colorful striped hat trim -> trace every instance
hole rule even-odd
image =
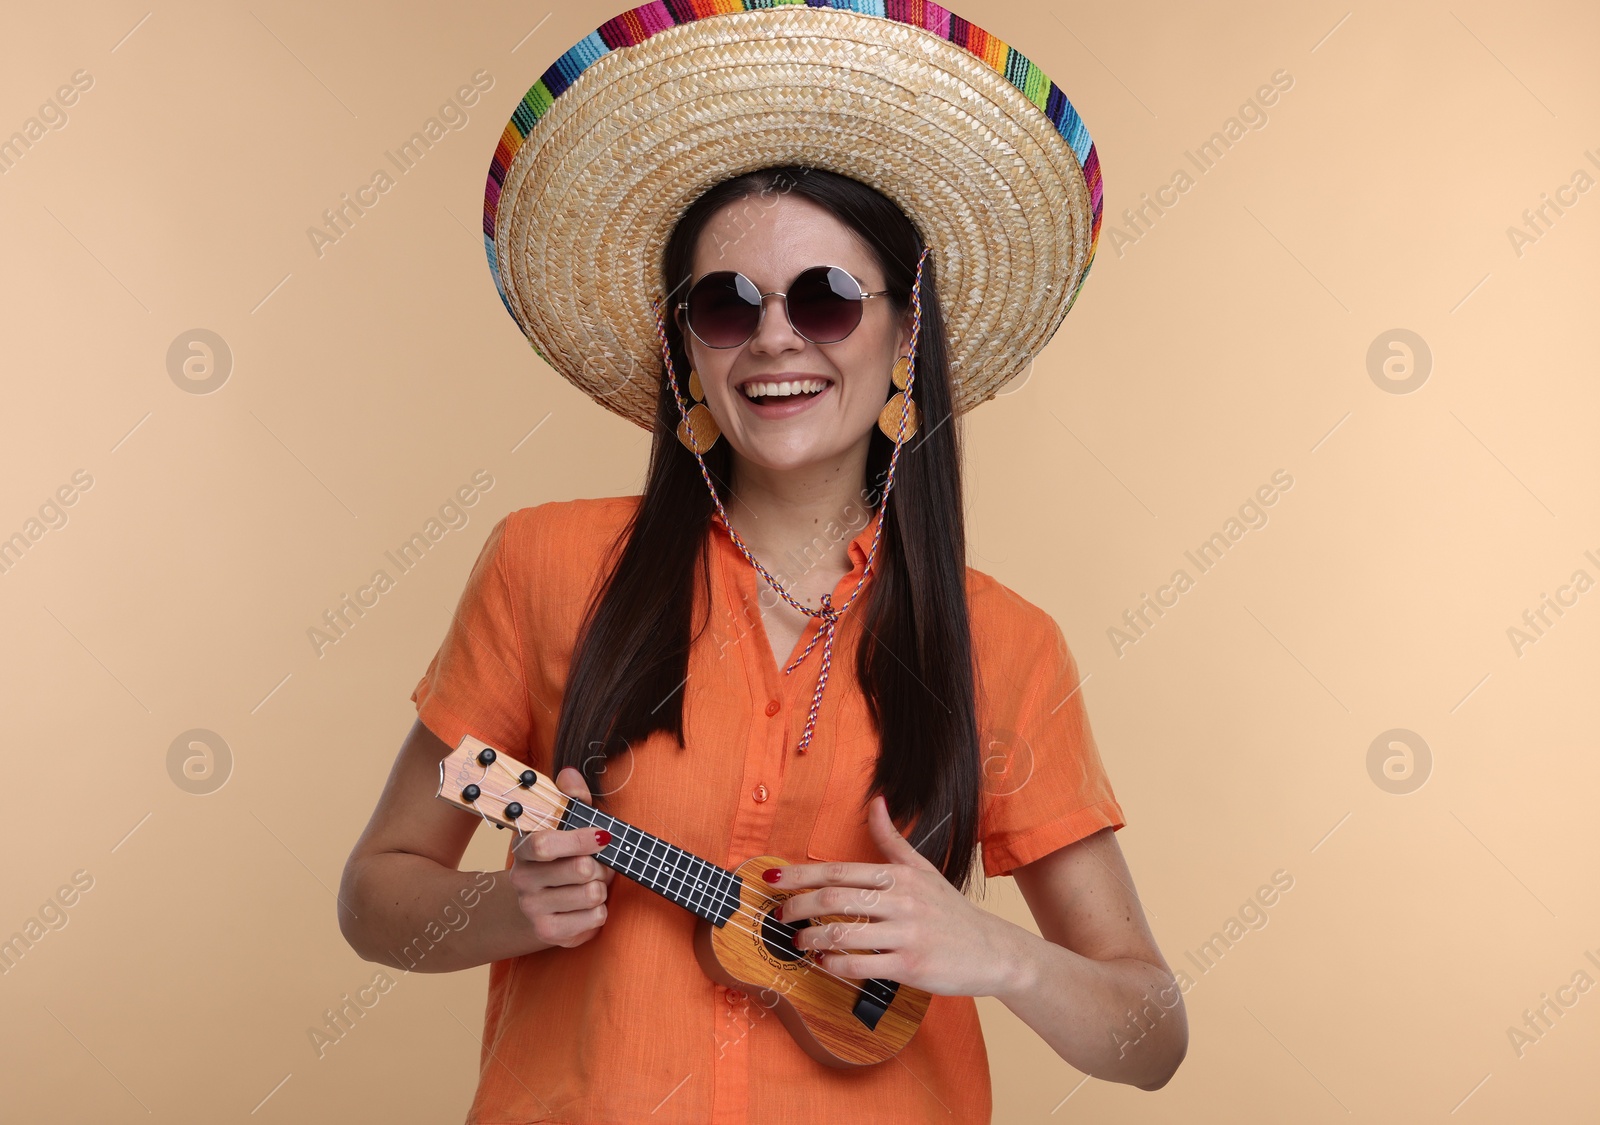
[[[491,162],[486,185],[482,226],[489,265],[503,304],[512,313],[501,279],[495,244],[495,228],[501,189],[510,163],[541,116],[587,67],[607,52],[641,43],[659,31],[709,16],[788,6],[827,8],[894,20],[935,33],[984,61],[1038,106],[1075,152],[1089,187],[1093,215],[1090,263],[1097,247],[1102,218],[1102,184],[1098,154],[1089,133],[1069,99],[1032,61],[991,33],[927,0],[839,0],[833,3],[794,0],[655,0],[624,12],[600,26],[555,61],[523,97],[504,130]]]

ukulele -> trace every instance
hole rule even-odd
[[[773,855],[750,858],[732,870],[725,869],[562,793],[549,778],[468,735],[441,763],[438,797],[499,827],[513,830],[603,828],[613,837],[593,858],[699,917],[693,941],[696,955],[708,978],[727,987],[756,992],[804,1050],[821,1064],[844,1069],[887,1061],[907,1045],[926,1014],[932,995],[887,979],[845,979],[826,970],[814,959],[817,951],[796,949],[792,943],[799,929],[817,922],[860,922],[855,917],[831,916],[781,923],[772,912],[790,894],[768,886],[761,873],[787,862]]]

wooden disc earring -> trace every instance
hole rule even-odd
[[[905,390],[909,380],[911,360],[909,355],[902,355],[896,360],[891,372],[891,377],[895,387],[900,390]]]
[[[898,389],[881,410],[878,419],[878,427],[892,442],[898,439],[902,412],[907,406],[904,437],[908,439],[914,435],[918,427],[919,420],[917,404],[904,393],[909,380],[910,368],[910,356],[902,356],[897,359],[891,372],[892,381]]]
[[[696,404],[688,410],[686,418],[680,422],[677,428],[677,436],[680,443],[693,452],[702,455],[713,447],[720,436],[720,429],[708,408],[703,403],[703,391],[697,371],[691,367],[689,374],[688,386],[689,394]],[[693,428],[694,436],[692,442],[689,433],[690,424]]]

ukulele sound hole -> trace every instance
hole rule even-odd
[[[803,952],[794,948],[793,941],[799,930],[811,924],[810,919],[800,919],[793,923],[783,923],[774,918],[771,912],[763,914],[762,925],[762,939],[764,946],[769,953],[781,960],[791,962],[803,959]]]

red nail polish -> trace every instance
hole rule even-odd
[[[596,841],[597,845],[603,848],[611,842],[612,836],[608,830],[600,829],[596,831]]]
[[[784,908],[782,902],[773,910],[773,916],[777,921],[782,922],[783,918]]]
[[[781,869],[775,868],[771,868],[763,871],[763,876],[764,880],[770,883],[775,883],[780,879]]]

